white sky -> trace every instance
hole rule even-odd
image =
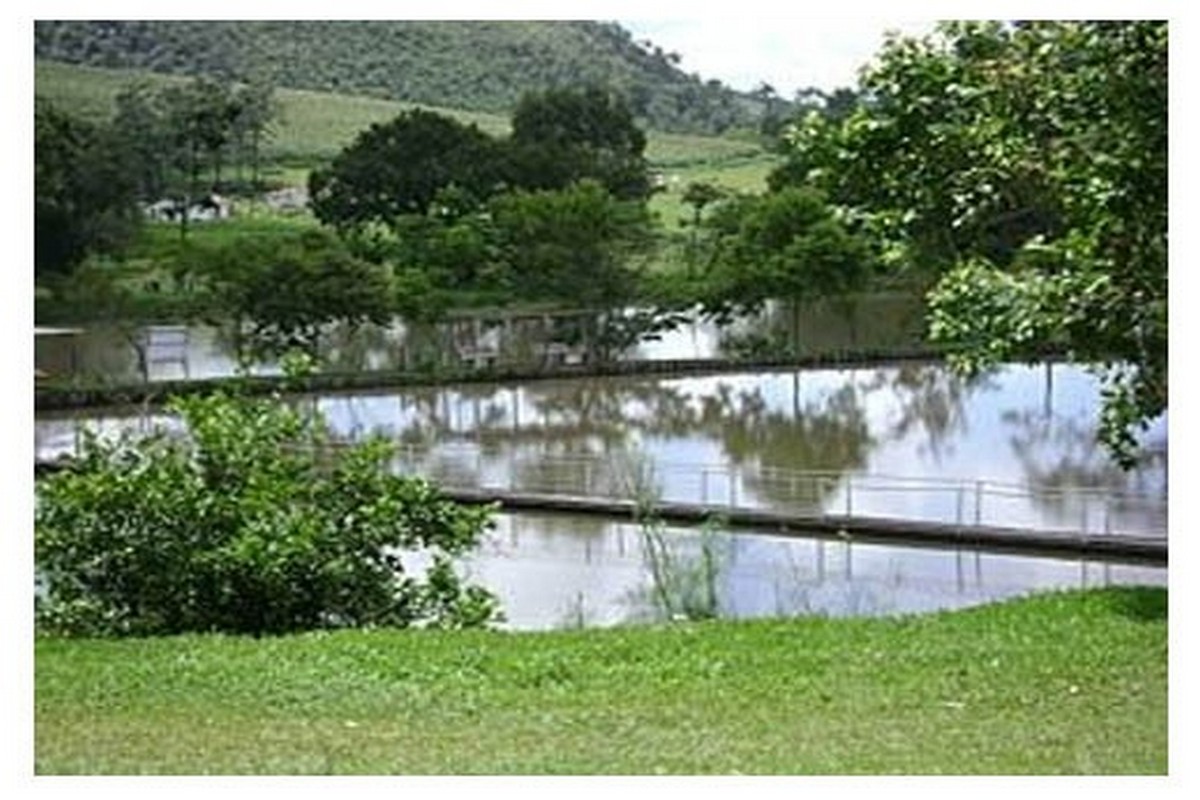
[[[707,79],[716,78],[732,88],[744,91],[754,90],[764,81],[770,84],[779,96],[791,100],[796,90],[811,85],[826,90],[857,84],[857,71],[877,53],[888,29],[904,34],[921,35],[933,29],[934,19],[819,18],[750,16],[738,18],[700,18],[665,20],[622,19],[618,21],[634,35],[635,40],[649,39],[668,52],[676,52],[683,57],[679,68]]]

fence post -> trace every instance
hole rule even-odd
[[[976,482],[975,513],[975,526],[977,527],[981,526],[982,516],[983,481],[981,480]]]
[[[728,470],[729,490],[729,508],[732,509],[736,507],[736,490],[735,469],[731,465]]]
[[[708,467],[701,467],[701,501],[702,505],[707,506],[708,504]]]
[[[957,490],[956,515],[956,524],[959,532],[961,535],[963,519],[964,497],[964,486],[960,484]]]
[[[1110,504],[1111,498],[1106,494],[1105,496],[1103,510],[1103,532],[1106,536],[1110,534],[1111,530],[1110,529]]]
[[[849,518],[852,516],[852,494],[853,486],[852,477],[848,475],[846,483],[846,517]]]

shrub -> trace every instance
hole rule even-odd
[[[434,625],[449,627],[482,625],[499,617],[495,597],[478,587],[462,583],[450,561],[475,546],[490,522],[490,510],[453,505],[426,481],[390,473],[390,445],[381,439],[342,447],[332,442],[317,412],[286,404],[278,397],[257,399],[222,392],[173,400],[170,406],[185,422],[186,436],[167,432],[105,440],[87,435],[71,468],[38,482],[34,557],[43,590],[36,605],[40,631],[82,635],[149,635],[211,630],[259,635],[328,627]],[[433,566],[421,579],[405,574],[400,553],[418,550],[432,557]]]

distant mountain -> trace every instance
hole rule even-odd
[[[35,23],[35,54],[37,58],[101,67],[142,69],[178,75],[210,74],[242,79],[255,75],[268,77],[281,87],[329,91],[480,111],[509,112],[524,91],[596,82],[620,90],[648,127],[666,131],[718,134],[736,128],[757,128],[764,109],[762,99],[679,70],[679,56],[638,40],[616,23],[577,21],[40,21]]]

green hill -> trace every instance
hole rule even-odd
[[[414,104],[353,95],[301,90],[281,89],[276,94],[279,110],[275,135],[267,142],[265,156],[271,161],[310,165],[330,159],[370,124],[388,121]],[[139,80],[158,85],[187,80],[181,77],[159,75],[138,70],[93,68],[40,60],[35,63],[35,93],[60,107],[96,119],[106,119],[114,112],[114,98],[125,87]],[[761,156],[763,150],[754,140],[652,131],[648,133],[647,157],[657,168],[712,164]],[[477,126],[492,135],[507,134],[510,120],[507,114],[472,111],[438,106],[425,107]]]
[[[94,67],[137,69],[172,75],[206,74],[240,79],[263,75],[282,87],[496,113],[506,116],[524,91],[596,82],[621,90],[646,127],[665,131],[712,134],[756,126],[762,109],[760,100],[677,69],[678,56],[634,38],[616,23],[535,21],[267,21],[40,21],[35,23],[35,57]]]

